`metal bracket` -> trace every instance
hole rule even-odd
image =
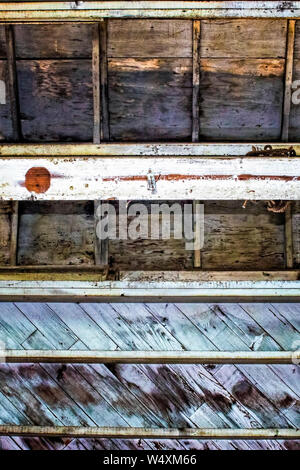
[[[152,193],[156,193],[157,192],[157,188],[155,176],[150,169],[147,175],[147,189],[151,191]]]

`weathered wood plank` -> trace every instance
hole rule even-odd
[[[22,117],[22,124],[24,139],[32,142],[47,141],[92,141],[93,110],[92,91],[92,73],[91,60],[78,59],[70,60],[17,60],[17,65],[20,87],[20,109]]]
[[[193,94],[192,111],[193,117],[192,142],[198,142],[200,133],[200,104],[199,100],[200,84],[200,51],[201,29],[201,22],[197,20],[193,22]]]
[[[19,213],[18,215],[19,207],[19,203],[16,201],[12,203],[11,225],[10,250],[10,263],[11,265],[15,265],[17,264],[18,252],[18,240],[19,218]]]
[[[192,57],[192,26],[191,21],[173,20],[169,21],[161,20],[115,20],[108,21],[108,31],[109,41],[108,56],[119,58],[123,57],[130,58],[151,58]]]
[[[271,429],[195,429],[188,428],[184,429],[168,429],[132,428],[128,427],[124,428],[92,427],[56,426],[17,426],[5,425],[0,427],[0,434],[7,436],[33,436],[46,436],[50,437],[54,436],[67,437],[87,437],[138,438],[162,438],[173,439],[184,438],[191,439],[195,438],[214,439],[287,439],[297,439],[300,435],[300,431],[293,429],[281,429],[277,428]]]
[[[59,204],[47,203],[38,204],[37,202],[29,203],[20,206],[19,227],[18,263],[25,265],[39,264],[43,265],[47,264],[62,265],[68,264],[73,265],[87,264],[94,265],[94,228],[93,205],[91,202],[87,202],[76,204],[59,202]]]
[[[92,28],[91,24],[69,23],[63,24],[34,24],[28,25],[24,24],[15,26],[16,54],[17,58],[22,59],[64,59],[91,58],[92,54]]]
[[[290,364],[298,359],[299,354],[292,351],[279,351],[239,352],[233,351],[229,352],[219,351],[207,352],[182,351],[107,351],[45,350],[0,350],[0,362],[11,363],[66,363],[70,364],[85,363],[92,364],[119,363],[124,364],[128,363],[137,364],[241,364]]]
[[[249,59],[260,58],[266,59],[285,58],[285,48],[287,25],[287,21],[274,19],[266,20],[262,19],[260,20],[250,19],[252,20],[238,19],[232,20],[228,19],[226,20],[202,20],[201,58],[245,58]]]
[[[285,142],[289,140],[290,113],[291,107],[292,92],[293,72],[294,54],[295,32],[295,20],[290,20],[288,23],[287,46],[286,55],[285,85],[284,96],[283,109],[282,124],[282,128],[281,139]]]
[[[20,106],[19,97],[18,78],[16,66],[15,49],[14,29],[12,25],[5,26],[6,44],[7,58],[8,80],[8,86],[10,97],[10,105],[11,115],[13,134],[13,140],[18,141],[22,140],[22,127],[20,117]]]
[[[192,128],[192,62],[191,58],[151,59],[122,58],[108,60],[108,73],[110,117],[110,132],[112,140],[121,141],[142,141],[191,140]]]
[[[244,141],[251,140],[260,141],[268,139],[273,140],[279,139],[281,134],[281,121],[283,93],[284,59],[212,59],[208,58],[200,60],[201,74],[201,139],[213,141],[227,140]]]

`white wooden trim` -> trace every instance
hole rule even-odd
[[[84,363],[88,364],[95,363],[100,364],[111,363],[152,364],[290,364],[294,363],[300,359],[300,351],[206,351],[103,351],[61,350],[0,350],[0,363]]]
[[[267,301],[271,300],[282,301],[300,301],[300,281],[213,281],[205,282],[175,281],[157,281],[153,282],[141,281],[92,281],[12,281],[0,281],[0,301],[38,300],[59,301],[70,301],[85,300],[102,302],[113,301],[129,302],[154,301],[158,302],[171,299],[175,301],[186,300],[201,302],[209,302],[215,299],[226,301]]]
[[[176,156],[185,157],[203,156],[207,157],[226,156],[245,156],[248,152],[252,151],[252,145],[261,151],[267,145],[272,145],[273,149],[294,147],[297,155],[300,155],[300,143],[291,142],[285,143],[272,143],[268,142],[260,143],[251,142],[245,143],[140,143],[103,143],[99,144],[87,143],[26,143],[0,144],[0,157],[12,157],[21,156],[34,157],[77,156],[141,156]]]
[[[279,1],[155,1],[123,1],[83,2],[77,3],[73,2],[6,2],[0,5],[0,20],[10,22],[51,21],[96,21],[102,18],[149,18],[212,18],[300,18],[300,1],[294,1],[289,2]]]
[[[4,158],[0,159],[0,199],[5,200],[93,200],[105,199],[130,200],[178,200],[182,199],[215,200],[270,200],[274,199],[291,200],[300,199],[300,157],[267,158],[255,157],[236,158],[200,157],[196,158],[164,157],[106,157],[48,158]],[[32,169],[41,169],[49,173],[49,187],[42,193],[27,189],[27,172]],[[151,173],[156,177],[156,192],[149,191],[147,174]]]
[[[276,428],[266,429],[249,428],[245,429],[235,429],[221,428],[217,429],[209,428],[171,428],[167,429],[159,428],[145,428],[117,427],[59,426],[30,426],[8,425],[0,425],[0,436],[24,436],[49,437],[100,438],[118,438],[165,439],[238,439],[246,440],[249,439],[300,439],[300,430],[291,428],[285,429]]]

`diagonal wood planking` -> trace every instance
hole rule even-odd
[[[148,365],[120,364],[114,365],[2,364],[0,368],[0,422],[16,424],[148,426],[157,427],[180,426],[203,427],[299,427],[300,384],[298,366],[253,366]],[[8,349],[83,349],[134,350],[284,350],[292,348],[296,341],[300,341],[298,313],[300,304],[124,304],[0,303],[0,339],[6,343]],[[0,449],[11,449],[274,449],[297,448],[298,442],[248,441],[180,441],[89,439],[43,439],[41,438],[0,438]]]

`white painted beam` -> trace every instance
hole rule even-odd
[[[200,1],[133,1],[73,2],[40,2],[6,2],[0,4],[0,21],[13,22],[48,21],[94,21],[104,18],[217,18],[288,18],[292,19],[300,18],[300,1],[294,1]]]
[[[207,302],[216,300],[221,301],[275,301],[300,301],[300,281],[205,281],[201,282],[193,281],[118,281],[35,281],[19,281],[6,279],[0,281],[0,301],[33,301],[37,300],[52,301],[95,301],[99,302],[116,301],[121,302],[164,301],[172,299],[173,302],[182,300],[186,301]]]
[[[116,157],[16,158],[1,157],[0,162],[0,200],[97,200],[101,199],[134,200],[174,200],[187,199],[210,200],[270,200],[274,199],[291,200],[300,199],[300,157],[283,157],[279,158],[265,157],[224,158],[212,157],[207,158],[203,157]],[[149,172],[156,177],[156,192],[148,189],[148,178]]]

